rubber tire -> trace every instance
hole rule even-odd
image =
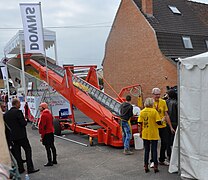
[[[60,136],[61,134],[61,127],[58,119],[54,119],[53,121],[54,129],[54,134]]]

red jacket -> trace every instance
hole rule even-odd
[[[52,114],[51,114],[50,110],[46,109],[42,111],[41,114],[38,125],[39,131],[40,135],[41,133],[41,137],[42,139],[45,135],[46,134],[50,133],[54,133],[53,118]]]

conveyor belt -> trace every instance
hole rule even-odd
[[[78,88],[83,91],[83,88],[81,88],[78,86],[76,86],[76,84],[80,84],[85,88],[87,89],[87,93],[88,93],[90,97],[103,106],[110,111],[116,115],[119,115],[119,111],[121,103],[116,100],[100,90],[95,87],[81,78],[73,75],[72,80],[74,85]],[[47,67],[51,70],[57,74],[62,77],[64,77],[64,69],[59,66],[56,65],[49,62],[47,62]],[[40,65],[45,66],[45,61],[43,60],[36,60]]]

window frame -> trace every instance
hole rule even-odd
[[[208,39],[205,39],[206,48],[208,49]]]
[[[172,5],[168,5],[169,8],[172,12],[174,14],[182,15],[182,14],[177,7]]]
[[[193,49],[193,45],[191,39],[191,37],[189,36],[182,36],[182,38],[183,44],[185,49]],[[188,43],[188,44],[187,45],[187,43]]]

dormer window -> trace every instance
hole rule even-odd
[[[207,50],[208,48],[208,40],[205,40],[206,46]]]
[[[193,49],[192,42],[191,43],[191,38],[188,36],[183,36],[182,38],[184,46],[186,49]]]
[[[169,7],[171,11],[175,14],[177,14],[181,15],[181,13],[178,9],[177,7],[169,5],[168,7]]]

